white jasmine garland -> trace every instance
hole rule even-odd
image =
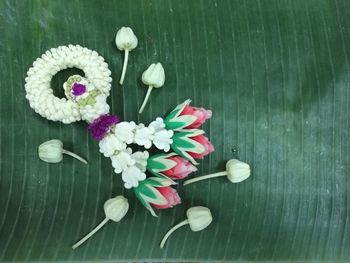
[[[25,87],[26,91],[26,97],[29,101],[31,107],[42,116],[50,120],[56,121],[60,121],[64,123],[71,123],[82,119],[79,104],[74,100],[63,98],[59,98],[53,95],[53,91],[51,87],[51,80],[54,75],[61,70],[74,67],[84,70],[86,79],[104,95],[100,99],[104,101],[109,94],[111,86],[111,73],[103,57],[99,56],[97,52],[77,45],[68,45],[50,49],[34,62],[32,67],[28,70],[27,74]],[[106,106],[102,107],[99,112],[108,111]],[[88,114],[87,119],[94,118],[93,114]]]

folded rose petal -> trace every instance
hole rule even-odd
[[[171,179],[182,179],[188,176],[192,172],[197,171],[197,168],[193,165],[186,159],[179,156],[174,153],[168,154],[160,154],[154,155],[149,158],[147,162],[147,167],[148,171],[156,176],[164,176]]]
[[[192,162],[193,164],[197,164],[196,159],[202,159],[208,154],[214,151],[214,147],[207,138],[203,135],[204,131],[196,129],[192,130],[188,130],[176,133],[172,138],[173,140],[171,147],[176,153]]]
[[[190,100],[186,100],[185,102],[179,105],[165,118],[164,122],[167,129],[171,130],[194,129],[199,127],[208,119],[212,116],[212,112],[203,108],[199,108],[190,106]]]
[[[202,108],[192,107],[188,105],[186,105],[180,115],[178,116],[191,115],[196,117],[196,120],[191,124],[185,127],[187,129],[194,129],[200,127],[207,119],[211,118],[212,114],[212,111]]]
[[[157,188],[157,191],[166,199],[167,203],[163,205],[152,204],[153,207],[157,209],[163,209],[170,208],[176,205],[181,203],[181,199],[178,194],[176,190],[169,186],[167,187],[165,187]]]
[[[168,158],[176,163],[176,164],[174,167],[163,172],[166,176],[172,179],[183,179],[187,177],[190,173],[197,171],[197,168],[187,160],[179,156],[176,156]]]
[[[175,189],[174,189],[169,186],[175,183],[170,180],[165,178],[156,177],[152,177],[139,182],[138,186],[133,189],[137,197],[144,206],[150,211],[153,216],[157,216],[152,208],[163,209],[170,208],[177,204],[181,203],[181,200]]]
[[[199,136],[192,137],[192,140],[196,141],[201,144],[204,148],[205,149],[204,152],[200,153],[192,152],[189,151],[189,153],[193,158],[198,159],[202,159],[207,155],[214,151],[214,148],[212,144],[208,139],[208,138],[203,135],[197,135]]]

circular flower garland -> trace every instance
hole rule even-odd
[[[42,116],[50,120],[56,121],[60,121],[67,124],[83,119],[79,110],[80,106],[77,101],[71,99],[71,96],[79,96],[83,91],[81,87],[77,86],[72,94],[66,94],[68,99],[63,98],[59,98],[53,95],[53,91],[50,85],[52,77],[58,72],[63,69],[76,67],[84,71],[86,77],[89,81],[89,88],[96,89],[95,93],[101,94],[98,101],[105,104],[103,111],[108,112],[109,107],[105,100],[109,94],[112,78],[110,77],[111,72],[108,68],[108,64],[105,62],[103,57],[99,56],[97,52],[77,45],[71,45],[67,46],[61,46],[57,48],[53,48],[47,51],[39,58],[34,61],[33,66],[28,70],[25,87],[27,93],[26,97],[29,101],[32,108]],[[93,116],[87,116],[87,120],[91,120]]]
[[[111,73],[106,62],[94,51],[78,46],[69,45],[51,49],[45,53],[33,63],[27,74],[25,87],[30,105],[34,110],[47,119],[69,123],[79,120],[85,120],[89,124],[88,128],[94,138],[99,142],[100,152],[111,159],[115,174],[121,173],[125,188],[129,189],[133,188],[134,192],[143,205],[155,216],[153,208],[160,209],[168,208],[181,202],[176,190],[171,187],[176,179],[183,179],[190,173],[197,170],[194,165],[198,164],[194,159],[201,159],[215,149],[204,135],[204,131],[198,129],[205,121],[211,117],[211,111],[190,106],[190,99],[179,105],[163,119],[159,117],[147,126],[133,122],[120,122],[120,117],[109,114],[109,106],[106,101],[111,87]],[[63,85],[67,99],[55,97],[50,86],[51,79],[57,72],[68,67],[77,67],[84,71],[85,77],[73,74]],[[132,151],[129,144],[136,144],[148,149],[153,146],[165,152],[174,151],[170,153],[165,153],[149,156],[148,151]],[[154,176],[147,178],[146,170]]]

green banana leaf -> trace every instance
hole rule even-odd
[[[165,261],[287,261],[291,262],[350,261],[349,99],[350,89],[350,0],[162,0],[156,1],[0,0],[0,7],[0,226],[0,261],[84,261],[107,262],[144,260]],[[163,116],[187,98],[191,98],[194,105],[213,109],[213,118],[203,126],[216,148],[215,152],[201,161],[196,176],[223,170],[227,160],[237,158],[250,164],[252,169],[251,178],[235,185],[222,177],[183,187],[180,182],[177,188],[182,198],[182,205],[158,213],[158,218],[151,216],[131,191],[124,189],[120,176],[114,174],[110,161],[99,153],[98,144],[88,133],[84,122],[67,125],[46,120],[34,112],[25,98],[25,75],[34,60],[49,48],[75,43],[95,50],[106,59],[113,76],[113,86],[109,101],[112,113],[120,115],[124,120],[148,123],[159,116]],[[103,204],[108,198],[121,194],[129,199],[130,211],[120,223],[110,222],[78,249],[72,250],[71,245],[104,219]],[[185,211],[195,205],[210,207],[214,218],[212,225],[200,232],[192,232],[184,226],[172,235],[163,250],[159,248],[160,239],[170,227],[186,218]],[[38,160],[37,147],[41,142],[55,138],[62,140],[66,148],[89,159],[89,166],[67,157],[60,164],[48,164]],[[121,26],[131,26],[140,41],[138,47],[131,52],[124,87],[118,84],[123,56],[114,43],[115,34]],[[139,78],[149,64],[158,61],[164,65],[166,76],[165,86],[152,92],[150,101],[142,115],[137,113],[147,90]],[[82,72],[72,68],[58,73],[51,81],[56,96],[64,97],[62,84],[70,75]]]

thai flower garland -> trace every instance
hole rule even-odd
[[[119,117],[109,114],[109,106],[106,101],[109,94],[111,79],[107,63],[94,51],[78,46],[69,45],[50,50],[45,53],[33,63],[27,74],[25,89],[27,93],[26,97],[34,110],[47,119],[69,123],[80,120],[84,120],[89,124],[88,128],[94,138],[99,142],[100,152],[110,159],[115,173],[121,175],[125,188],[134,190],[137,197],[146,208],[155,216],[153,208],[160,209],[169,208],[181,202],[180,198],[175,189],[170,187],[176,183],[172,180],[182,179],[192,172],[198,169],[193,165],[197,165],[196,159],[202,159],[214,150],[213,146],[205,136],[203,130],[198,129],[212,114],[210,110],[190,106],[190,99],[179,105],[163,119],[159,117],[147,126],[133,122],[121,121]],[[67,99],[55,97],[50,86],[51,78],[59,71],[69,67],[77,67],[84,71],[85,77],[77,75],[71,76],[63,85]],[[148,150],[153,146],[165,153],[150,156],[147,150],[133,152],[129,145],[136,144]],[[147,170],[152,176],[147,178]]]

